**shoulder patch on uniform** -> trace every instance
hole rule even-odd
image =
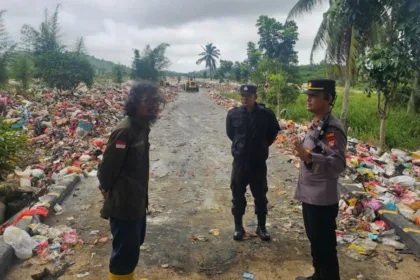
[[[335,149],[337,145],[337,143],[335,133],[331,132],[330,132],[328,133],[327,133],[325,137],[326,139],[327,144],[330,149]]]
[[[119,149],[125,149],[126,147],[126,142],[122,141],[116,141],[116,148]]]

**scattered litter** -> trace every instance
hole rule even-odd
[[[83,272],[85,273],[81,273],[77,274],[77,278],[83,278],[89,276],[89,272]]]
[[[216,236],[220,235],[220,233],[219,229],[212,229],[208,232],[211,234],[212,234]]]
[[[169,264],[164,264],[160,266],[163,268],[169,268]]]
[[[55,210],[56,214],[60,213],[64,210],[63,209],[58,203],[54,206],[54,212]]]
[[[107,243],[109,239],[108,237],[102,237],[104,238],[100,238],[98,242],[101,243]]]
[[[99,232],[99,230],[92,230],[90,233],[90,235],[97,235]]]
[[[243,278],[248,279],[252,279],[250,280],[255,279],[255,275],[251,273],[245,272],[244,272],[242,276]]]

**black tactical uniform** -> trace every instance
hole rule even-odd
[[[270,237],[266,230],[265,225],[268,201],[266,195],[268,190],[267,179],[267,168],[266,163],[269,153],[269,147],[275,140],[280,128],[277,120],[273,112],[262,104],[256,103],[250,113],[245,106],[232,109],[227,116],[226,124],[227,134],[232,142],[232,146],[231,151],[234,158],[231,181],[232,199],[233,206],[231,211],[235,218],[235,229],[234,240],[241,240],[243,236],[244,232],[242,224],[242,216],[245,214],[246,202],[245,194],[248,183],[254,198],[255,208],[255,213],[258,217],[258,227],[257,232],[261,239],[269,241]],[[251,85],[243,85],[240,89],[241,94],[256,94],[256,87]]]

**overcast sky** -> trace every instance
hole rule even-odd
[[[169,69],[184,72],[204,69],[204,64],[198,67],[195,63],[201,50],[201,46],[211,41],[221,50],[221,59],[236,61],[243,61],[246,57],[246,45],[248,41],[258,42],[258,36],[255,24],[259,15],[267,15],[273,17],[282,22],[286,19],[287,13],[298,0],[153,0],[61,0],[62,7],[59,18],[63,43],[72,46],[78,37],[84,37],[88,53],[96,57],[130,66],[133,55],[133,48],[142,49],[147,43],[153,47],[163,42],[167,42],[172,46],[166,52],[172,63]],[[3,0],[0,9],[6,9],[5,22],[8,31],[15,40],[20,40],[20,30],[23,24],[29,24],[37,28],[42,20],[44,8],[53,10],[57,2],[50,0]],[[308,64],[312,42],[327,6],[320,6],[311,14],[306,14],[302,17],[296,19],[299,30],[299,40],[297,44],[297,48],[299,55],[299,64]],[[323,54],[319,52],[316,57],[317,62],[322,59]]]

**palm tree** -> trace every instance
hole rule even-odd
[[[213,77],[212,73],[216,70],[216,59],[219,59],[220,54],[220,50],[215,46],[214,47],[213,43],[208,43],[204,48],[202,45],[202,47],[204,51],[198,55],[202,57],[196,61],[197,65],[201,64],[204,60],[206,64],[206,68],[209,68],[210,76],[211,79]]]
[[[376,16],[380,14],[382,10],[378,3],[366,3],[366,1],[328,0],[329,5],[329,9],[323,16],[323,20],[319,27],[313,43],[310,59],[312,64],[314,53],[321,48],[326,48],[325,57],[325,61],[340,73],[345,83],[345,87],[341,114],[340,119],[346,127],[351,84],[355,82],[357,71],[356,59],[359,53],[374,40],[374,32]],[[292,9],[288,16],[288,20],[309,11],[313,10],[316,5],[328,1],[326,0],[299,0]],[[375,5],[379,7],[372,7]]]

